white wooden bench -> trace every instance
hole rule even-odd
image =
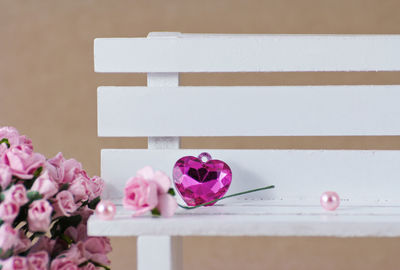
[[[117,202],[117,217],[111,221],[103,221],[94,216],[89,221],[90,235],[115,236],[138,236],[138,269],[181,269],[181,236],[334,236],[338,237],[371,236],[393,237],[400,235],[400,151],[310,150],[230,150],[180,149],[180,136],[307,136],[400,135],[400,85],[323,86],[205,87],[179,87],[179,72],[280,72],[303,71],[400,71],[400,35],[211,35],[168,33],[152,33],[146,38],[103,38],[95,40],[95,72],[147,73],[147,87],[98,87],[98,135],[106,137],[148,137],[148,150],[103,149],[101,155],[101,174],[107,183],[105,197]],[[126,180],[142,167],[149,165],[169,173],[177,159],[185,155],[196,155],[206,150],[214,157],[225,161],[233,170],[233,180],[228,194],[272,184],[277,185],[274,189],[220,202],[215,206],[189,210],[181,210],[172,218],[131,217],[131,213],[121,207],[122,191]],[[341,205],[336,212],[325,212],[319,204],[320,193],[334,189],[341,197]]]

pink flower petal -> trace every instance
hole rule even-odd
[[[177,203],[175,198],[172,195],[168,194],[161,194],[158,199],[158,203],[157,207],[160,212],[162,217],[169,217],[173,216],[175,212],[177,207]]]

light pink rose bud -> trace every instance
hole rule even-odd
[[[50,178],[49,173],[47,170],[45,172],[41,174],[41,176],[36,179],[32,187],[31,188],[32,191],[36,191],[43,195],[44,198],[47,199],[55,195],[58,191],[58,187],[57,183]]]
[[[83,201],[87,201],[88,199],[93,197],[91,188],[90,183],[91,180],[87,177],[86,173],[81,173],[73,180],[68,190],[73,194],[76,202]]]
[[[64,167],[64,177],[62,181],[62,183],[70,183],[79,175],[82,170],[82,166],[81,163],[80,163],[74,159],[65,160],[65,161],[63,165]]]
[[[14,248],[14,254],[18,254],[24,252],[30,248],[32,243],[31,243],[30,239],[26,236],[23,230],[20,230],[18,233],[18,240]]]
[[[13,247],[17,244],[18,240],[18,233],[11,225],[7,224],[3,224],[0,228],[0,248],[4,251],[6,251]]]
[[[7,201],[3,201],[0,205],[0,218],[6,223],[12,223],[17,216],[19,212],[19,207],[17,203],[11,201],[5,202]]]
[[[30,179],[34,177],[34,173],[37,169],[45,164],[45,157],[38,153],[34,153],[28,146],[24,145],[16,145],[18,146],[13,146],[8,149],[4,155],[4,159],[6,160],[6,164],[11,168],[12,174],[22,179]]]
[[[20,144],[20,135],[17,129],[13,127],[9,126],[4,126],[6,127],[0,127],[0,140],[2,140],[4,138],[8,139],[10,145],[16,145]]]
[[[25,186],[21,184],[17,184],[15,185],[14,185],[9,189],[5,192],[5,202],[13,202],[17,204],[19,206],[21,206],[27,203],[28,202],[28,198],[27,198]]]
[[[27,258],[29,267],[29,270],[46,270],[48,269],[49,259],[48,253],[45,251],[40,251],[38,252],[29,254]]]
[[[45,165],[46,170],[48,171],[51,178],[58,183],[61,183],[64,177],[64,164],[65,160],[61,152],[59,152],[56,156],[48,160]]]
[[[92,197],[88,199],[92,200],[97,197],[101,196],[102,193],[104,188],[104,180],[97,176],[94,176],[89,183],[90,183],[91,188],[93,197]]]
[[[128,180],[124,189],[124,193],[123,204],[125,208],[136,211],[135,214],[137,216],[145,213],[145,212],[153,210],[157,206],[158,202],[157,191],[157,184],[152,181],[148,181],[138,175],[137,177],[133,177]]]
[[[42,200],[37,200],[32,202],[30,205],[28,212],[28,222],[30,231],[35,232],[46,232],[49,228],[51,220],[51,214],[53,209],[48,201],[44,199],[40,199]]]
[[[12,172],[8,165],[2,164],[0,162],[0,185],[3,191],[4,190],[5,190],[11,182],[12,178]]]
[[[78,264],[76,263],[71,259],[67,257],[63,257],[61,258],[57,258],[52,261],[51,264],[50,270],[78,270]]]
[[[108,260],[107,253],[111,252],[111,247],[109,239],[104,237],[91,237],[86,240],[86,241],[78,243],[78,247],[81,251],[84,257],[88,260],[90,260],[99,263],[103,265],[109,265],[110,263],[109,258]]]
[[[64,190],[66,191],[62,191],[56,195],[56,201],[54,205],[56,212],[56,216],[70,216],[77,210],[77,206],[75,203],[73,195],[71,192]]]
[[[0,270],[29,270],[28,265],[27,259],[24,257],[17,256],[13,256],[2,262],[2,269]]]
[[[159,203],[158,202],[157,209],[159,210],[162,217],[169,217],[173,216],[177,208],[177,203],[175,198],[171,195],[167,193],[165,194],[159,195],[158,199]]]
[[[95,270],[97,269],[96,266],[95,266],[91,263],[86,264],[85,266],[78,268],[81,270]]]

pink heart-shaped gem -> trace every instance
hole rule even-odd
[[[186,156],[179,159],[175,164],[173,170],[173,179],[176,187],[184,201],[190,206],[194,206],[208,202],[223,197],[227,191],[231,183],[232,177],[232,173],[230,168],[225,162],[218,160],[211,160],[211,156],[207,153],[201,153],[198,158],[191,156]],[[206,163],[201,160],[202,157],[206,157],[209,159]]]

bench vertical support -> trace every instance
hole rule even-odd
[[[171,270],[182,270],[182,238],[177,236],[139,236],[137,242],[137,252],[138,270],[160,269]],[[147,83],[148,87],[173,86],[179,86],[179,73],[148,73],[147,78]],[[148,149],[180,149],[180,137],[148,137]],[[172,38],[177,34],[172,32],[169,36],[166,32],[165,35],[159,36],[149,34],[148,38]]]
[[[182,241],[181,237],[177,236],[139,236],[137,241],[138,263],[138,270],[160,269],[167,270],[182,270]]]

